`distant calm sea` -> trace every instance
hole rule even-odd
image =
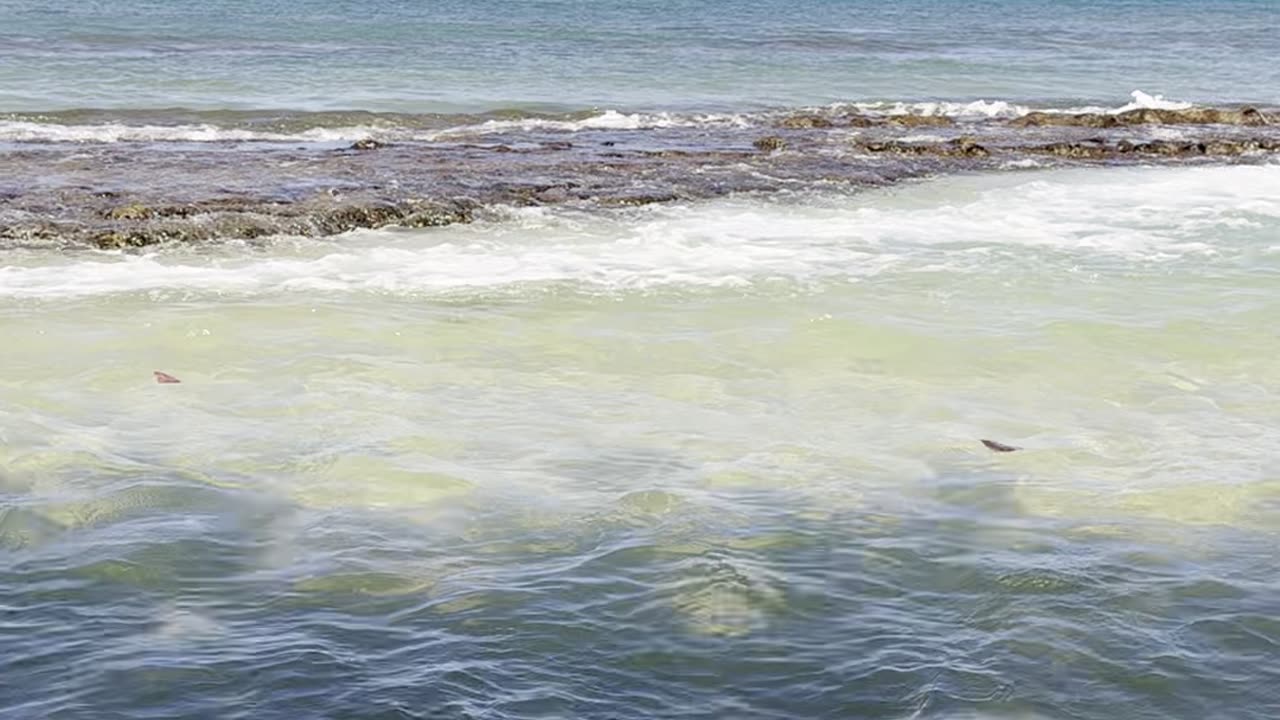
[[[725,110],[857,100],[1002,99],[1048,102],[1115,102],[1136,88],[1188,101],[1280,102],[1280,65],[1275,62],[1280,9],[1273,0],[912,0],[762,0],[757,2],[569,0],[304,1],[270,0],[33,2],[0,0],[0,112],[82,108],[154,108],[338,110],[465,112],[514,107]]]
[[[952,120],[1003,123],[1034,110],[1280,106],[1280,3],[1275,0],[834,0],[688,1],[0,0],[0,719],[800,719],[1273,720],[1280,710],[1280,166],[1271,156],[1071,164],[1046,158],[906,172],[903,158],[868,165],[861,185],[838,176],[863,129],[836,127],[806,170],[737,161],[784,116],[806,111],[945,118],[902,137],[934,143]],[[463,196],[500,190],[529,201],[485,208],[463,225],[218,238],[117,251],[64,242],[83,223],[168,222],[151,207],[85,205],[133,196],[181,198],[172,216],[249,201],[286,206],[401,190],[420,152],[444,168],[413,180]],[[623,189],[695,188],[650,204],[570,202],[576,189],[614,179]],[[1145,137],[1174,142],[1192,130],[1157,125]],[[391,144],[363,155],[347,148],[362,138]],[[641,178],[634,157],[667,164]],[[1021,448],[995,454],[983,437]]]

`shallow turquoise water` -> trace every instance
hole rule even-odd
[[[567,717],[1272,718],[1277,698],[1280,403],[1276,335],[1280,165],[1251,167],[1078,170],[939,179],[877,192],[738,199],[610,213],[527,209],[469,226],[126,254],[11,251],[0,275],[0,442],[0,718],[538,718]],[[1025,448],[998,456],[978,444],[988,436]],[[155,385],[153,368],[180,376],[181,385]]]

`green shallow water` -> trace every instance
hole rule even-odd
[[[165,250],[149,255],[9,253],[0,266],[0,591],[0,717],[474,717],[1268,718],[1276,706],[1280,503],[1279,356],[1280,167],[1257,167],[1057,171],[942,179],[875,193],[741,199],[604,214],[524,210],[468,227],[362,233],[332,240]],[[991,454],[981,437],[1021,446],[1019,453]],[[180,376],[180,385],[155,385],[153,369]]]

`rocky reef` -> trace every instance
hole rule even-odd
[[[1227,125],[1257,127],[1276,124],[1280,117],[1274,117],[1251,106],[1237,109],[1208,108],[1168,109],[1140,108],[1118,113],[1064,113],[1032,112],[1013,120],[1009,124],[1015,127],[1036,127],[1049,126],[1070,127],[1113,128],[1138,125]]]
[[[202,242],[283,235],[323,236],[388,225],[417,228],[470,222],[494,206],[562,205],[620,208],[746,192],[767,192],[809,185],[871,187],[932,174],[1040,166],[1269,162],[1280,150],[1280,123],[1273,111],[1245,108],[1140,109],[1113,113],[1032,112],[1015,118],[955,118],[934,114],[867,114],[839,109],[760,115],[750,122],[728,126],[674,125],[624,129],[510,125],[503,129],[484,126],[450,137],[397,141],[370,137],[344,143],[226,142],[127,142],[105,143],[14,142],[0,145],[7,172],[0,178],[0,246],[51,245],[125,249],[169,242]]]

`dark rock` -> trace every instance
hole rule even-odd
[[[365,138],[357,141],[350,146],[349,149],[354,150],[364,151],[377,149],[385,146],[385,143],[379,141],[371,138]]]
[[[1246,152],[1244,144],[1239,142],[1227,141],[1210,141],[1204,144],[1206,154],[1213,155],[1240,155]]]
[[[411,228],[440,227],[455,224],[471,222],[471,213],[455,209],[438,207],[415,211],[404,218],[400,224]]]
[[[817,115],[795,115],[783,119],[777,125],[782,128],[795,129],[829,128],[833,126],[832,120],[825,117]]]
[[[949,117],[938,115],[895,115],[887,118],[888,124],[906,127],[940,127],[953,125],[954,121]]]
[[[619,206],[639,206],[657,203],[670,202],[677,199],[676,195],[669,193],[640,193],[615,196],[605,196],[598,198],[597,202],[602,205]]]
[[[1082,159],[1095,159],[1103,157],[1108,153],[1105,145],[1095,143],[1057,142],[1028,148],[1035,152],[1041,152],[1063,157]]]
[[[863,115],[854,113],[845,116],[845,124],[851,127],[871,127],[877,124],[876,119]]]
[[[753,142],[753,146],[758,150],[762,152],[773,152],[785,149],[787,143],[781,137],[775,136],[766,136],[760,138]]]
[[[891,141],[858,143],[857,147],[871,153],[886,153],[906,155],[933,155],[951,157],[984,158],[992,153],[972,137],[964,136],[945,142],[909,142]]]
[[[1055,113],[1033,112],[1010,121],[1010,125],[1017,127],[1050,126],[1062,126],[1108,128],[1124,126],[1155,124],[1166,125],[1210,125],[1214,124],[1248,126],[1262,126],[1272,124],[1272,119],[1255,108],[1247,107],[1242,109],[1194,108],[1176,110],[1168,109],[1140,108],[1116,114],[1102,113]]]
[[[1032,112],[1010,121],[1009,125],[1017,127],[1062,126],[1104,128],[1112,128],[1120,125],[1116,115],[1101,113],[1058,113]]]
[[[131,204],[129,205],[117,207],[107,211],[104,215],[107,219],[117,220],[132,221],[145,220],[153,217],[153,211],[149,208],[140,204]]]
[[[334,208],[318,219],[317,223],[323,235],[335,234],[361,228],[374,228],[394,223],[404,217],[403,211],[391,205],[349,205]]]
[[[977,143],[975,139],[967,136],[951,140],[948,144],[953,151],[947,154],[956,154],[967,157],[988,157],[991,153],[987,148]]]

